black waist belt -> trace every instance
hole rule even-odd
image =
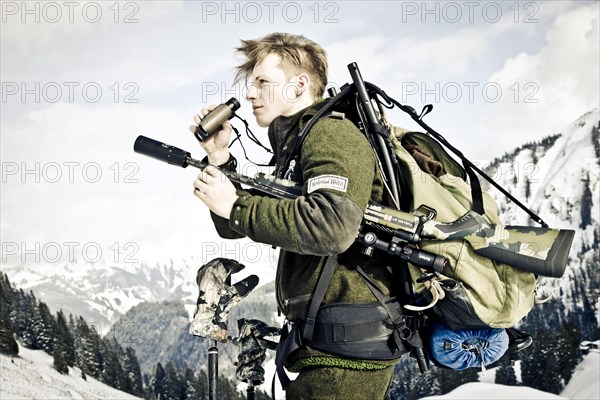
[[[399,349],[390,338],[393,334],[394,328],[384,307],[377,302],[365,304],[331,304],[323,307],[319,310],[314,329],[313,339],[304,343],[312,347],[325,352],[347,358],[369,360],[391,360],[399,357],[407,351],[403,348]]]

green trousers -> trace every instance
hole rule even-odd
[[[333,367],[309,367],[302,369],[298,376],[286,389],[286,400],[354,400],[383,400],[388,398],[387,393],[395,368],[391,366],[384,369],[378,370],[363,371]]]

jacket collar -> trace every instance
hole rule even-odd
[[[268,131],[268,135],[271,146],[277,156],[281,155],[283,150],[283,146],[290,140],[290,136],[296,136],[305,125],[317,112],[326,102],[326,99],[319,99],[308,107],[290,116],[280,116],[274,119],[269,126]]]

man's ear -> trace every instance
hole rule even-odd
[[[297,76],[296,94],[298,97],[302,95],[306,90],[309,90],[310,86],[310,78],[307,74],[303,73]]]

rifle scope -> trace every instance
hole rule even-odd
[[[139,135],[134,144],[134,151],[136,152],[167,163],[185,168],[187,167],[191,156],[190,153],[178,148],[155,140],[141,135]]]

